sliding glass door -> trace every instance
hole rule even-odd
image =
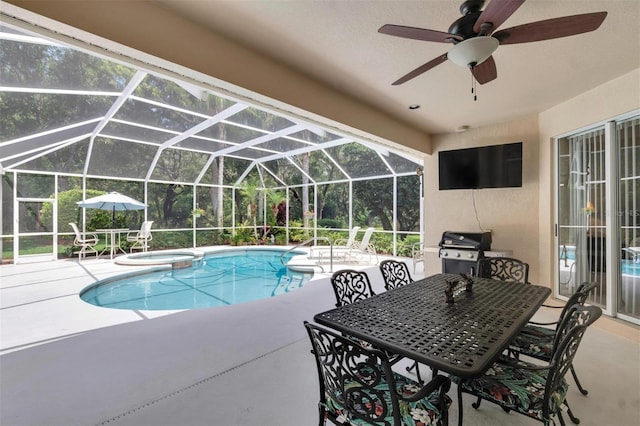
[[[634,322],[640,322],[640,131],[640,118],[636,117],[605,124],[585,131],[557,139],[557,251],[558,255],[557,274],[557,294],[569,297],[581,282],[597,282],[598,286],[590,299],[591,303],[602,306],[608,314],[627,318]]]
[[[606,188],[604,176],[606,172],[605,151],[605,129],[604,127],[558,140],[559,179],[558,190],[559,197],[558,210],[559,275],[559,294],[567,297],[574,293],[579,284],[586,281],[599,283],[594,295],[594,302],[600,305],[606,305],[607,291],[606,271],[607,267],[605,252],[607,232],[604,218],[606,193]]]
[[[618,299],[617,310],[620,316],[629,315],[636,319],[640,318],[640,117],[616,124],[616,133],[619,149],[618,177],[617,184],[619,188],[618,200],[619,212],[619,244],[618,249],[621,254],[620,269],[620,285],[618,291]]]

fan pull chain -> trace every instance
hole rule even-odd
[[[472,84],[471,91],[472,95],[473,93],[474,98],[474,102],[477,101],[477,90],[476,81],[472,73],[471,75]]]

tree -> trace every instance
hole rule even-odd
[[[247,215],[250,221],[252,219],[254,230],[254,236],[258,239],[257,224],[257,209],[259,200],[260,192],[259,184],[256,179],[247,178],[239,185],[239,190],[245,199],[247,206]]]

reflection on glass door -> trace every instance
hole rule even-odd
[[[558,294],[567,297],[572,294],[581,282],[594,282],[599,284],[589,301],[605,308],[608,313],[640,324],[640,117],[635,116],[582,133],[559,139],[557,143],[558,163],[558,204],[557,217],[558,267]]]
[[[605,220],[606,202],[606,193],[605,132],[603,127],[586,133],[558,140],[558,214],[559,294],[567,297],[574,293],[579,284],[585,282],[595,282],[599,284],[592,296],[592,302],[604,306],[607,300],[607,275],[606,245],[607,233]]]
[[[618,299],[618,313],[640,319],[640,118],[635,118],[618,124],[616,128],[619,149],[618,180],[618,195],[620,234],[619,238],[621,254]]]

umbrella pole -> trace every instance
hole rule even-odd
[[[111,239],[110,258],[113,259],[115,248],[115,204],[112,208],[112,218]]]

